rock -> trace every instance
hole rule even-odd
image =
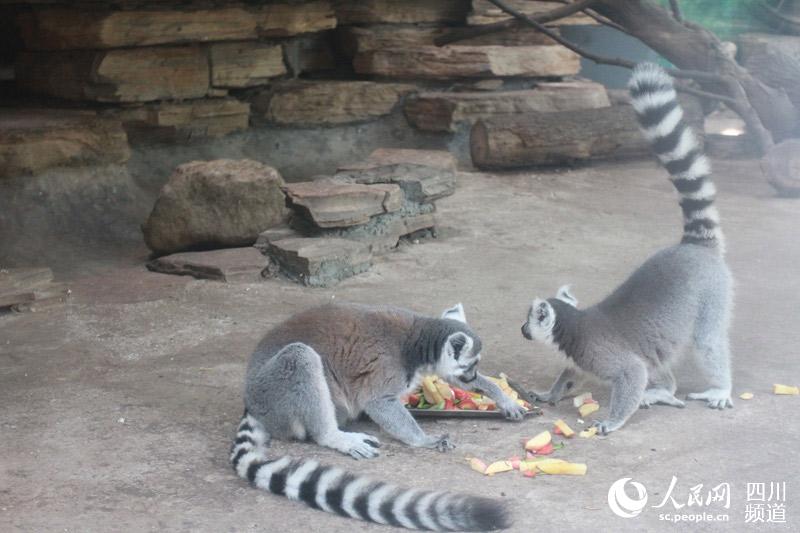
[[[180,142],[200,138],[214,138],[223,136],[233,132],[247,129],[249,121],[250,108],[249,104],[230,98],[192,100],[183,102],[160,102],[134,107],[128,107],[116,113],[124,125],[132,142]]]
[[[211,85],[215,87],[236,88],[242,88],[265,84],[272,78],[285,74],[287,70],[283,62],[283,51],[282,46],[257,42],[238,42],[234,43],[219,43],[209,46],[209,57],[211,72]]]
[[[419,204],[426,204],[454,193],[456,184],[456,175],[452,170],[411,163],[399,163],[367,168],[358,170],[345,170],[337,172],[336,179],[353,183],[368,184],[397,184],[403,191],[406,202],[411,202]]]
[[[506,20],[513,18],[493,4],[485,0],[472,0],[472,10],[467,19],[469,25],[478,25],[489,24]],[[537,15],[548,12],[559,6],[551,1],[507,0],[507,5],[528,16]],[[595,20],[580,12],[549,23],[547,25],[594,25],[598,24]]]
[[[341,228],[319,231],[316,236],[343,238],[360,242],[366,244],[373,255],[381,254],[391,250],[397,246],[400,238],[425,230],[434,230],[435,220],[433,212],[434,207],[432,203],[409,209],[402,212],[373,216],[368,223],[348,228]]]
[[[204,97],[209,91],[209,63],[206,50],[197,46],[177,46],[122,49],[103,51],[36,52],[24,52],[18,55],[16,68],[17,80],[19,87],[30,92],[72,100],[86,100],[102,102],[141,102],[165,99],[183,99]]]
[[[334,28],[337,23],[329,1],[322,0],[302,3],[272,3],[255,6],[239,5],[212,7],[205,9],[136,8],[121,10],[110,10],[101,8],[45,8],[22,12],[18,18],[18,25],[27,49],[34,50],[102,49],[176,43],[241,40],[250,40],[262,37],[282,37]]]
[[[481,77],[504,76],[547,77],[567,76],[577,74],[580,68],[579,56],[565,47],[553,45],[523,46],[468,46],[455,45],[443,47],[427,46],[374,50],[357,53],[353,61],[356,73],[394,78],[433,79],[447,79],[459,77]]]
[[[208,279],[229,282],[243,282],[252,283],[263,281],[264,277],[261,273],[268,267],[269,259],[254,247],[243,247],[206,251],[176,253],[161,257],[148,262],[146,267],[152,271],[168,274],[189,275],[199,279]]]
[[[52,282],[53,274],[50,268],[42,267],[28,267],[25,268],[0,269],[0,309],[10,308],[18,312],[33,312],[56,307],[63,306],[70,292],[69,288],[65,284]]]
[[[32,298],[21,301],[12,305],[10,308],[17,312],[39,312],[56,308],[61,308],[66,304],[71,292],[67,285],[63,283],[51,283],[47,285],[37,288],[32,291]]]
[[[343,165],[338,168],[337,172],[374,169],[378,167],[402,164],[412,164],[426,166],[456,172],[456,159],[450,152],[442,150],[432,150],[385,148],[378,148],[369,155],[366,161]]]
[[[530,90],[487,92],[432,92],[420,93],[408,100],[404,106],[404,112],[410,123],[421,130],[430,131],[455,131],[460,123],[473,123],[480,118],[502,115],[514,116],[523,113],[534,111],[548,112],[603,108],[611,105],[604,86],[598,83],[582,81],[570,81],[566,82],[543,83]]]
[[[48,108],[7,110],[0,114],[0,178],[14,176],[36,174],[50,167],[95,164],[123,163],[131,156],[126,134],[119,120],[108,117],[101,117],[90,111],[80,111]]]
[[[242,246],[252,245],[261,232],[285,220],[284,196],[280,188],[284,183],[279,173],[273,168],[252,160],[221,160],[197,161],[180,165],[171,176],[161,191],[151,214],[143,228],[144,238],[149,248],[158,254],[165,254],[193,249]]]
[[[415,89],[414,85],[379,83],[364,81],[319,81],[310,82],[296,81],[280,85],[274,93],[252,103],[255,110],[270,122],[283,125],[310,126],[348,123],[362,121],[389,114],[399,102],[402,96]]]
[[[357,24],[442,22],[463,23],[466,17],[469,6],[464,0],[407,0],[400,2],[393,0],[360,0],[356,1],[336,1],[335,6],[336,17],[340,25]]]
[[[259,234],[256,241],[253,246],[263,253],[267,252],[271,243],[280,240],[298,237],[302,237],[302,235],[292,228],[288,226],[276,226],[278,227],[271,228]]]
[[[762,159],[761,166],[769,183],[774,187],[780,196],[790,198],[800,197],[800,139],[790,139],[773,146]]]
[[[311,237],[313,238],[287,238],[270,243],[268,252],[271,258],[276,261],[286,275],[308,286],[325,287],[333,285],[344,279],[368,270],[371,265],[371,255],[366,244],[339,238]]]
[[[283,43],[284,55],[289,68],[293,76],[297,77],[305,73],[332,70],[337,67],[337,59],[332,40],[332,32],[321,32],[294,38]]]
[[[323,228],[352,226],[368,222],[371,216],[399,210],[403,204],[403,196],[399,186],[392,184],[380,183],[372,185],[366,185],[355,183],[343,183],[331,180],[319,180],[315,181],[288,184],[283,189],[287,197],[287,204],[297,213],[318,227]]]

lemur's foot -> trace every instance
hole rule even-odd
[[[596,427],[598,431],[601,435],[606,435],[621,428],[624,424],[624,422],[619,422],[607,420],[602,421],[594,421],[591,427]]]
[[[373,458],[379,456],[379,451],[376,449],[380,447],[380,441],[375,437],[364,433],[348,432],[340,432],[335,438],[335,440],[331,447],[351,456],[355,459]]]
[[[542,393],[532,391],[531,393],[537,401],[541,402],[545,402],[554,407],[562,398],[562,396],[558,395],[551,394],[550,392]]]
[[[526,409],[515,402],[508,402],[498,406],[506,419],[515,421],[519,421],[523,419],[526,413]]]
[[[441,452],[449,451],[455,449],[455,445],[450,439],[448,434],[444,434],[437,437],[429,437],[429,440],[423,445],[424,447],[433,448]]]
[[[666,389],[645,389],[640,405],[640,408],[648,408],[652,405],[657,404],[661,404],[668,405],[680,408],[685,408],[685,403],[677,398]]]
[[[692,400],[703,400],[707,401],[707,406],[712,409],[722,410],[726,408],[733,408],[733,403],[730,396],[730,390],[712,388],[700,393],[690,393],[687,395],[687,399]]]

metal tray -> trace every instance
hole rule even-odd
[[[476,418],[499,419],[504,419],[502,412],[498,410],[489,411],[471,410],[441,410],[427,409],[407,408],[410,413],[415,417],[453,418]],[[536,406],[532,406],[531,410],[527,411],[524,416],[526,417],[533,416],[538,416],[543,414],[542,410]]]

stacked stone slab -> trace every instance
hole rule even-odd
[[[377,150],[364,162],[343,167],[332,176],[322,177],[311,181],[288,184],[283,187],[291,214],[288,225],[269,229],[260,235],[255,245],[273,260],[287,276],[309,286],[327,286],[369,269],[373,255],[385,253],[396,247],[402,237],[432,235],[435,230],[435,201],[453,193],[455,189],[455,165],[451,156],[445,152],[413,150]]]

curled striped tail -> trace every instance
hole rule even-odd
[[[413,529],[439,531],[486,531],[508,528],[510,522],[504,505],[494,500],[445,492],[398,488],[390,484],[349,473],[339,468],[320,465],[317,461],[287,457],[267,458],[269,436],[264,427],[246,411],[237,430],[230,458],[233,467],[238,475],[257,487],[288,498],[305,502],[310,507],[352,518]]]
[[[716,189],[710,178],[710,165],[693,130],[684,120],[683,111],[678,102],[672,79],[661,67],[651,63],[643,63],[636,66],[629,84],[632,102],[644,135],[651,144],[654,151],[671,176],[671,180],[681,197],[680,203],[684,222],[682,243],[699,245],[716,248],[722,251],[724,247],[723,235],[719,226],[719,216],[714,204]]]

